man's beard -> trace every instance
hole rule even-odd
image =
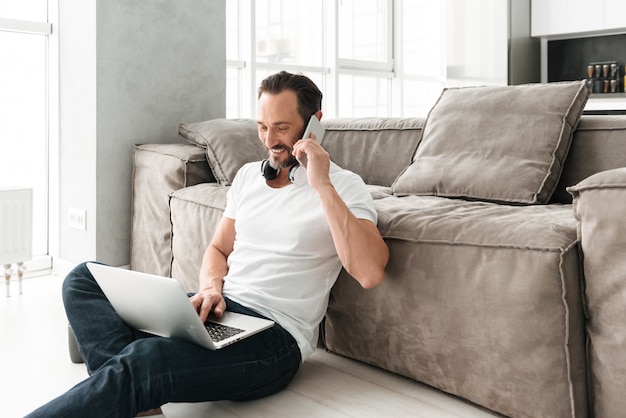
[[[287,156],[284,160],[280,160],[276,157],[270,154],[269,157],[269,165],[276,170],[281,170],[293,165],[298,162],[292,154],[292,149],[287,147]]]

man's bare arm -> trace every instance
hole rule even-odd
[[[228,255],[232,252],[234,243],[235,233],[234,220],[223,216],[220,222],[213,238],[205,251],[199,275],[199,289],[197,294],[190,298],[191,303],[198,312],[203,323],[211,312],[218,316],[222,315],[226,307],[222,294],[223,280],[228,271],[227,261]]]
[[[357,219],[331,185],[318,191],[324,208],[336,249],[344,267],[364,288],[371,288],[381,283],[384,278],[384,270],[388,260],[389,252],[375,224],[369,220]]]
[[[330,156],[314,138],[299,140],[294,147],[294,156],[299,157],[305,151],[308,160],[307,175],[310,184],[317,192],[321,200],[337,252],[344,267],[364,288],[370,288],[379,284],[384,278],[384,270],[389,258],[389,252],[375,224],[368,220],[356,218],[346,205],[337,192],[330,181],[329,173],[330,167]]]

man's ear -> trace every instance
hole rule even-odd
[[[317,118],[317,119],[321,121],[323,114],[321,110],[318,110],[315,114]]]

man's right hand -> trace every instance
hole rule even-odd
[[[216,289],[207,288],[200,291],[190,298],[190,301],[195,310],[197,311],[201,321],[204,323],[211,312],[216,316],[221,317],[226,309],[226,304],[221,292],[214,290]]]

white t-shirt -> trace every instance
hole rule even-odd
[[[261,174],[261,162],[247,163],[239,170],[227,195],[227,204],[224,215],[235,220],[236,235],[233,250],[228,259],[229,271],[224,280],[223,295],[256,311],[280,324],[295,338],[301,351],[303,360],[314,351],[317,341],[319,324],[326,312],[330,290],[339,274],[341,266],[318,194],[308,185],[291,185],[281,188],[270,188]],[[360,177],[331,163],[330,178],[333,185],[348,207],[356,217],[377,222],[377,216],[371,195]]]

